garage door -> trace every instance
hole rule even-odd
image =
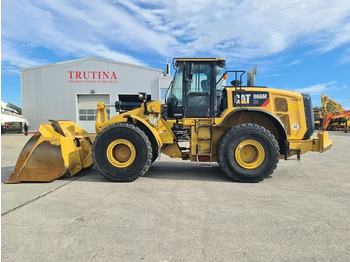
[[[95,121],[97,113],[97,103],[100,101],[105,103],[108,104],[110,103],[110,99],[109,95],[99,95],[95,94],[87,95],[83,94],[85,95],[77,95],[78,97],[78,124],[89,133],[95,133]],[[107,109],[108,114],[110,113],[109,109]]]

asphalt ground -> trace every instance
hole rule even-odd
[[[259,183],[250,184],[234,183],[223,174],[217,164],[210,168],[200,168],[194,163],[162,157],[156,161],[144,176],[131,183],[108,183],[94,170],[69,179],[59,179],[50,183],[3,184],[12,173],[19,152],[29,138],[22,135],[2,135],[1,161],[2,179],[1,255],[2,261],[350,261],[350,133],[330,132],[330,137],[333,141],[333,149],[322,154],[310,152],[301,156],[301,161],[291,160],[281,160],[272,176]]]

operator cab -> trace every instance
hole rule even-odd
[[[222,69],[225,65],[225,58],[213,59],[193,59],[180,58],[174,59],[175,63],[174,66],[176,70],[172,85],[168,92],[166,101],[167,107],[167,117],[176,119],[187,118],[208,118],[217,116],[220,112],[220,104],[223,86],[221,80],[223,75],[222,73]]]

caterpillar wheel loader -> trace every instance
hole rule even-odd
[[[38,136],[40,141],[20,155],[18,164],[9,182],[34,181],[40,176],[47,180],[52,180],[62,175],[73,175],[83,168],[94,164],[98,172],[108,180],[118,182],[127,182],[132,181],[145,174],[153,162],[162,153],[172,158],[179,158],[196,162],[200,165],[209,165],[213,162],[218,162],[224,173],[235,181],[244,182],[259,182],[274,172],[280,159],[287,159],[295,155],[299,161],[300,155],[309,151],[323,152],[331,148],[332,143],[326,131],[319,132],[316,138],[311,138],[314,131],[313,111],[309,95],[264,87],[254,86],[254,70],[248,73],[247,85],[243,85],[242,77],[246,72],[225,70],[225,58],[201,59],[179,58],[174,60],[175,74],[167,93],[165,105],[158,101],[148,101],[145,93],[139,93],[140,102],[117,101],[114,106],[119,114],[109,119],[105,104],[100,101],[97,105],[98,111],[95,124],[96,136],[92,137],[82,131],[72,123],[68,124],[64,121],[56,121],[45,127],[51,131],[47,134],[40,129]],[[49,144],[48,148],[59,148],[53,156],[60,160],[61,170],[53,177],[46,179],[51,171],[48,167],[38,175],[30,174],[29,169],[22,175],[27,163],[41,143]],[[42,154],[40,161],[32,165],[32,170],[37,169],[48,159]],[[234,79],[226,86],[229,76]],[[71,154],[70,161],[65,159]]]

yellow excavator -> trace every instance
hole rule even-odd
[[[130,182],[145,174],[156,159],[162,153],[170,157],[197,162],[199,166],[217,162],[227,176],[238,182],[259,182],[273,173],[280,159],[287,159],[295,155],[299,161],[300,155],[309,151],[323,152],[331,148],[333,142],[328,139],[328,133],[324,131],[319,132],[316,138],[312,138],[314,127],[313,111],[310,96],[294,92],[269,88],[254,85],[256,69],[248,73],[247,84],[243,85],[242,78],[246,71],[226,70],[224,58],[201,59],[187,58],[178,58],[173,61],[176,72],[167,93],[165,105],[158,101],[148,101],[146,93],[139,93],[137,102],[117,101],[114,106],[119,114],[111,118],[107,115],[106,105],[100,101],[97,105],[98,111],[95,124],[96,135],[88,134],[72,121],[53,121],[49,124],[41,125],[38,132],[30,139],[20,155],[14,172],[7,183],[16,183],[24,181],[51,181],[61,176],[71,176],[94,164],[99,174],[103,175],[107,180],[117,182]]]

